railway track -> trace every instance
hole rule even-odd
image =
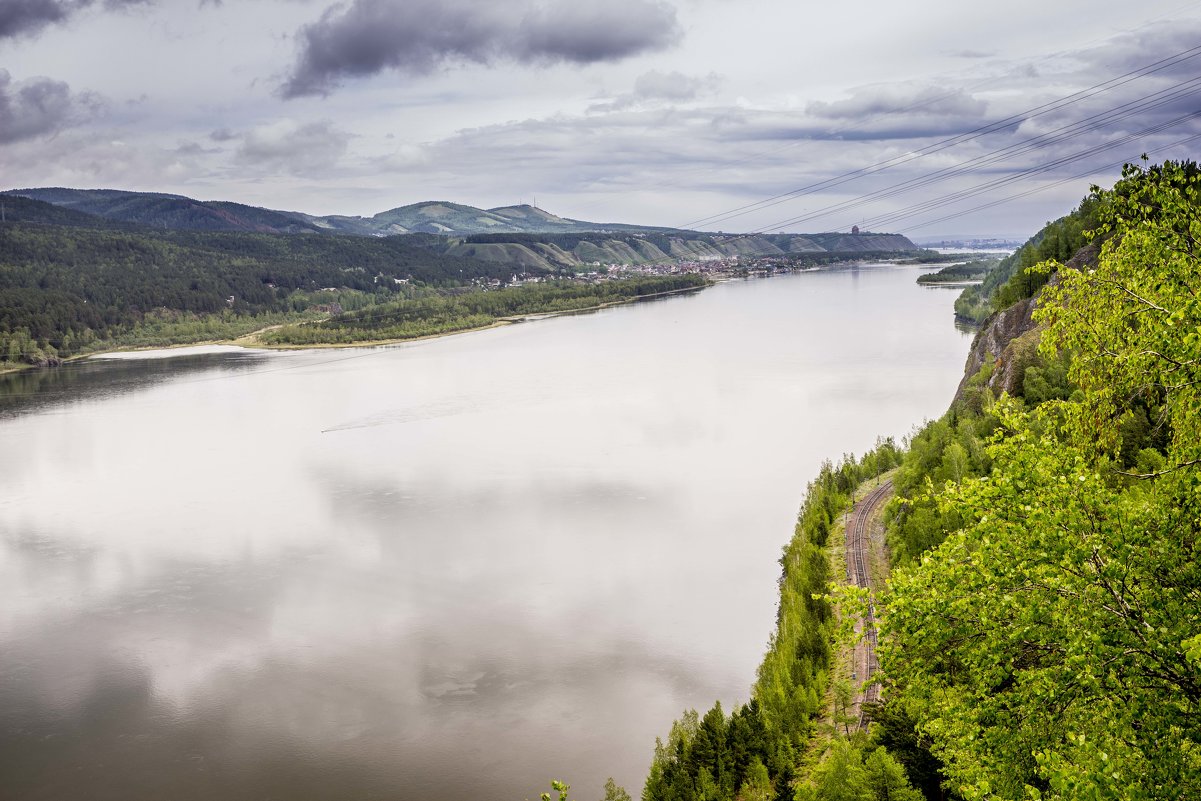
[[[886,481],[857,502],[851,512],[846,529],[846,556],[847,580],[856,586],[870,590],[869,554],[871,543],[869,524],[876,512],[892,493],[892,481]],[[869,594],[868,610],[857,626],[863,635],[860,644],[856,646],[855,662],[857,678],[864,684],[864,690],[856,699],[860,729],[866,728],[867,722],[863,712],[863,704],[879,701],[880,684],[871,680],[878,669],[877,652],[877,634],[874,615],[874,601]]]

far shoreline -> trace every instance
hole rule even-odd
[[[257,339],[257,335],[282,326],[277,324],[231,339],[202,341],[133,347],[120,347],[72,356],[62,360],[59,366],[94,359],[113,359],[120,354],[134,355],[154,351],[182,350],[210,346],[226,346],[243,349],[248,352],[259,351],[281,352],[332,349],[373,348],[423,341],[489,330],[517,324],[570,315],[589,313],[605,309],[678,294],[703,291],[721,281],[710,280],[706,285],[670,290],[611,301],[588,307],[498,318],[489,324],[411,337],[359,341],[350,343],[323,343],[279,345],[266,343]],[[53,365],[30,365],[0,368],[0,376],[25,372],[38,369],[54,369]],[[193,354],[181,353],[180,357]],[[159,358],[174,358],[165,355]]]
[[[177,350],[216,345],[236,347],[249,351],[294,351],[383,347],[484,331],[521,323],[577,314],[589,313],[671,295],[702,291],[718,284],[738,279],[771,277],[771,274],[761,275],[752,272],[745,275],[727,272],[704,275],[708,283],[697,287],[689,287],[616,300],[588,307],[498,318],[489,324],[411,337],[395,338],[344,343],[320,343],[279,345],[266,343],[256,338],[258,334],[280,327],[284,324],[268,326],[232,339],[204,340],[190,342],[127,347],[115,347],[63,358],[59,365],[19,365],[0,368],[0,376],[21,373],[39,369],[51,369],[71,363],[113,356],[117,354],[135,354],[161,350]],[[870,263],[910,266],[899,258],[894,260],[872,259],[840,261],[804,268],[790,268],[793,273],[846,270]]]

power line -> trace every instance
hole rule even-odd
[[[851,210],[875,201],[889,198],[948,179],[973,172],[978,168],[995,164],[1007,158],[1071,140],[1085,134],[1094,132],[1113,122],[1160,108],[1195,93],[1195,89],[1201,85],[1201,77],[1183,83],[1188,87],[1154,100],[1145,99],[1132,102],[1090,118],[1100,120],[1089,125],[1077,123],[1056,130],[1069,132],[1053,137],[1055,132],[1032,138],[944,169],[908,180],[865,195],[822,208],[763,227],[759,231],[774,231],[787,226],[820,218],[838,212]],[[1176,124],[1196,116],[1196,112],[1175,119],[1170,124]],[[1140,133],[1145,135],[1160,132],[1157,125]],[[1012,175],[1020,177],[1025,173],[1019,172]],[[1080,126],[1078,130],[1069,130]]]
[[[1103,144],[1091,147],[980,185],[916,204],[906,209],[890,212],[868,220],[867,225],[890,225],[915,214],[953,204],[1032,176],[1078,161],[1108,150],[1125,145],[1142,138],[1160,133],[1201,115],[1200,111],[1191,113]]]
[[[1008,202],[1026,197],[1058,186],[1085,178],[1103,171],[1112,170],[1132,161],[1135,157],[1127,157],[1115,162],[1091,169],[1057,181],[1049,183],[1012,195],[994,200],[985,204],[914,225],[907,226],[910,230],[924,227],[957,218],[966,214],[988,209]],[[1145,151],[1147,155],[1172,149],[1201,139],[1201,134],[1195,134],[1175,142]]]
[[[780,204],[789,200],[821,190],[827,189],[916,160],[1061,109],[1200,56],[1201,49],[1199,45],[1068,95],[954,136],[948,137],[925,147],[783,193],[715,215],[691,221],[680,227],[687,229],[699,225],[712,225]]]

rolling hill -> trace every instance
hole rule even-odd
[[[9,189],[0,196],[28,198],[109,221],[168,230],[294,234],[307,233],[345,234],[374,237],[431,233],[449,239],[442,249],[457,248],[463,255],[518,264],[530,262],[551,268],[594,263],[642,263],[664,259],[712,259],[738,255],[776,255],[811,252],[820,253],[904,252],[919,249],[905,237],[893,234],[849,234],[835,233],[738,236],[630,224],[590,222],[561,217],[527,204],[484,209],[445,201],[430,201],[398,207],[367,217],[339,215],[318,216],[299,212],[274,210],[225,201],[201,201],[179,195],[106,189],[57,188]],[[566,248],[554,235],[611,234],[607,239],[590,238],[572,241]],[[552,238],[534,241],[524,235],[546,235]],[[81,218],[60,224],[86,224]]]

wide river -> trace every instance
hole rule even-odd
[[[160,801],[164,799],[522,801],[565,779],[580,801],[596,800],[608,775],[638,797],[655,742],[685,708],[744,702],[774,622],[779,558],[807,484],[825,459],[868,449],[879,434],[901,437],[946,409],[961,374],[970,339],[952,323],[953,292],[914,284],[925,267],[873,266],[725,283],[696,294],[387,348],[276,353],[248,352],[74,363],[60,370],[0,378],[0,798]]]

